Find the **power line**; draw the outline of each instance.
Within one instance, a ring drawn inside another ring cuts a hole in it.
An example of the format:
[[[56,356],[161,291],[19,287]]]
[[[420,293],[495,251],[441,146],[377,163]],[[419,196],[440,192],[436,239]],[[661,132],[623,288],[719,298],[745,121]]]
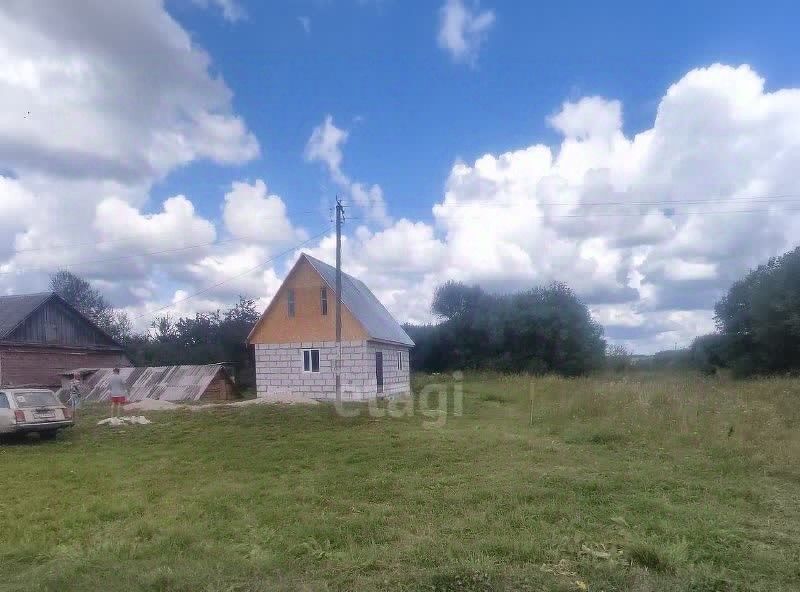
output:
[[[769,213],[775,211],[770,209],[714,210],[690,211],[676,211],[671,208],[664,208],[664,210],[643,212],[605,212],[562,214],[536,213],[528,214],[532,218],[612,218],[645,217],[650,214],[658,213],[668,218],[679,216],[695,216],[716,215]],[[200,243],[188,246],[107,258],[83,260],[60,264],[54,267],[63,268],[71,268],[94,264],[129,260],[191,250],[204,247],[249,240],[258,241],[253,237],[236,237],[212,242]],[[13,275],[29,272],[44,272],[52,270],[53,266],[23,267],[0,272],[0,276]],[[483,219],[483,215],[470,216],[466,215],[457,215],[457,219]],[[781,212],[799,212],[800,208],[787,208]],[[352,217],[351,220],[363,220],[363,217]],[[654,204],[658,202],[648,202]]]
[[[635,213],[609,212],[573,214],[530,214],[530,218],[585,218],[608,217],[645,217],[650,214],[658,213],[668,217],[698,215],[696,216],[710,215],[767,213],[776,212],[772,209],[748,209],[746,210],[726,210],[686,211],[675,211],[665,212],[661,210],[657,212],[652,211]],[[484,219],[486,214],[470,216],[458,215],[457,219]],[[781,212],[800,212],[800,208],[781,209]]]
[[[718,203],[723,204],[729,202],[789,202],[800,201],[800,194],[786,194],[784,195],[740,197],[722,198],[721,197],[700,199],[680,200],[625,201],[566,202],[562,201],[537,201],[533,199],[521,200],[517,203],[499,204],[492,200],[471,200],[460,203],[436,203],[433,207],[450,208],[477,206],[491,206],[495,205],[510,206],[524,205],[593,207],[612,206],[656,205],[671,206],[692,205],[706,203]]]
[[[785,195],[685,200],[625,201],[579,202],[538,202],[533,200],[501,205],[489,200],[480,200],[451,204],[435,204],[435,207],[447,209],[456,208],[466,208],[474,206],[516,207],[528,205],[541,206],[571,206],[580,207],[629,206],[663,206],[668,208],[709,203],[744,202],[791,202],[800,201],[800,195],[786,194]],[[174,252],[244,240],[259,240],[254,237],[239,237],[176,248],[118,257],[92,260],[80,260],[62,266],[68,267],[130,259]],[[122,243],[141,238],[141,234],[140,235],[102,241],[67,243],[15,250],[12,255],[50,250],[66,249],[72,247]],[[617,217],[643,216],[648,213],[629,213],[609,212],[607,213],[579,214],[555,214],[547,216],[563,218],[600,216]],[[674,211],[668,215],[691,215],[766,212],[770,210],[749,210],[740,210],[684,212]],[[50,269],[46,267],[22,268],[33,271]],[[19,272],[19,270],[0,272],[0,276]],[[351,220],[362,220],[364,217],[352,217]],[[298,213],[319,213],[312,210]],[[272,217],[269,219],[281,219],[284,217]],[[791,209],[785,211],[796,211]]]
[[[240,273],[233,276],[228,277],[221,281],[195,292],[175,301],[170,304],[134,317],[130,320],[137,320],[148,316],[153,317],[160,312],[174,307],[178,304],[185,302],[195,297],[208,292],[229,282],[249,274],[302,247],[314,240],[323,236],[333,228],[329,227],[321,232],[259,264]]]
[[[64,264],[59,264],[58,268],[65,268],[76,267],[96,263],[101,263],[119,261],[170,253],[185,251],[208,246],[213,246],[233,242],[249,240],[258,240],[251,237],[236,237],[217,241],[202,243],[169,249],[108,258],[88,260],[80,260]],[[48,271],[51,267],[24,267],[13,270],[0,272],[0,275],[6,275],[18,273],[21,271]]]
[[[16,249],[13,254],[50,250],[63,249],[72,247],[122,243],[144,238],[142,234],[132,235],[125,237],[105,240],[84,242],[66,243],[37,247],[33,247],[22,249]],[[281,220],[289,216],[283,216],[259,217],[260,220]],[[318,211],[310,210],[297,212],[295,214],[306,214],[319,213]],[[83,229],[86,228],[84,224]]]

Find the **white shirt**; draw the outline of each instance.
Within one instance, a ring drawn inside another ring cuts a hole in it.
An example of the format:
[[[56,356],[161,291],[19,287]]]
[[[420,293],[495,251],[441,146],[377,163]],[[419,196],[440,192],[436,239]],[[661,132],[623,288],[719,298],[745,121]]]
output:
[[[126,385],[124,380],[120,374],[112,374],[112,375],[109,381],[109,389],[111,396],[124,396],[126,393]]]

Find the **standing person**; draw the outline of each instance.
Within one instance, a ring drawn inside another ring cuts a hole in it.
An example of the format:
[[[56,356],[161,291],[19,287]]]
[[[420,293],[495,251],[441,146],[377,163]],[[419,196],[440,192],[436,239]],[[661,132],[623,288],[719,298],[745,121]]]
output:
[[[69,396],[67,404],[71,407],[73,419],[76,419],[76,412],[81,403],[81,378],[80,373],[75,372],[71,381],[69,389]]]
[[[114,368],[112,375],[109,381],[109,389],[111,397],[112,409],[112,416],[115,417],[118,415],[126,401],[127,387],[124,379],[121,377],[119,368]]]

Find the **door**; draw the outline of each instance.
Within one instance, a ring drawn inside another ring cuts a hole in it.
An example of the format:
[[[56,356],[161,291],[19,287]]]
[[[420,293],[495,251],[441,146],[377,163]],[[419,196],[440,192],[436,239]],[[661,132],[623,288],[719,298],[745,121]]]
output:
[[[383,393],[384,389],[383,370],[383,352],[378,351],[375,355],[376,365],[376,370],[377,392],[379,394]]]

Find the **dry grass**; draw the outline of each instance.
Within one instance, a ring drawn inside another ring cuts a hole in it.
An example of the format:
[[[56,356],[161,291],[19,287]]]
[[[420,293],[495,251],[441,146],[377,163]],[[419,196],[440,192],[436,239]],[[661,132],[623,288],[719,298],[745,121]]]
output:
[[[114,430],[95,426],[92,416],[53,443],[26,442],[0,448],[0,472],[4,477],[0,546],[4,590],[145,590],[174,591],[325,590],[411,590],[496,592],[502,590],[767,591],[800,589],[800,434],[800,383],[779,379],[735,383],[681,375],[604,377],[575,380],[477,375],[466,378],[462,416],[443,419],[435,413],[376,417],[340,417],[327,405],[310,408],[269,406],[199,413],[177,412],[147,413],[154,424]],[[417,377],[418,388],[435,378]]]

